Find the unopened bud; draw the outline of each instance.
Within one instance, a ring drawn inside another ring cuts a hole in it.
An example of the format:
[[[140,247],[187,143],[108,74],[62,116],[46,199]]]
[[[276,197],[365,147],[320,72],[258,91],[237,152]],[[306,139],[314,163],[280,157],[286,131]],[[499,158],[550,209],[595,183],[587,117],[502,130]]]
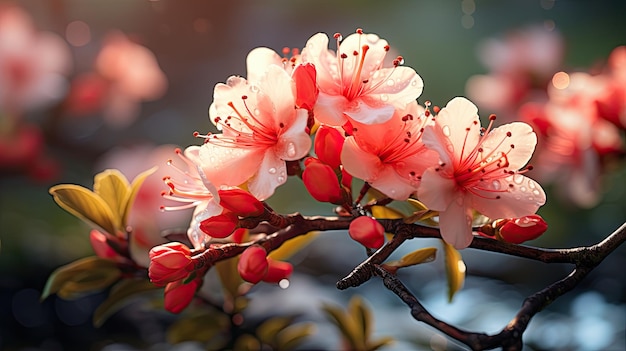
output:
[[[384,244],[384,227],[377,221],[373,218],[366,216],[362,216],[353,220],[350,224],[348,231],[351,238],[369,248],[373,248],[378,249]]]
[[[262,247],[258,245],[253,245],[244,250],[240,257],[237,268],[240,275],[243,279],[251,283],[255,284],[261,281],[267,275],[269,263],[266,256],[267,254],[266,250]]]
[[[296,107],[312,111],[318,97],[319,91],[316,80],[316,70],[314,64],[308,63],[299,65],[293,70],[292,77],[295,83],[296,89]]]
[[[499,228],[499,235],[504,241],[512,243],[519,244],[529,240],[535,239],[544,233],[547,229],[547,224],[541,216],[535,214],[518,218],[509,219]]]
[[[191,302],[201,282],[201,279],[193,279],[192,281],[185,284],[185,280],[181,279],[167,284],[164,291],[164,306],[166,310],[172,313],[179,313],[187,307]]]
[[[245,217],[252,217],[261,215],[265,210],[262,202],[248,192],[238,188],[232,188],[234,189],[220,190],[218,192],[220,200],[220,205],[238,216]]]
[[[157,286],[162,286],[168,283],[182,279],[188,276],[194,270],[194,264],[191,255],[190,249],[184,244],[176,242],[172,242],[157,246],[151,249],[149,253],[150,260],[149,273],[150,280]]]
[[[340,159],[341,152],[345,139],[341,132],[335,128],[326,125],[322,125],[317,130],[314,143],[314,150],[319,160],[334,169],[337,169],[341,163],[341,157]]]
[[[288,279],[293,271],[293,267],[290,263],[282,261],[274,260],[268,257],[267,259],[268,263],[268,270],[266,276],[262,280],[269,283],[277,283],[284,279]]]
[[[224,211],[219,215],[210,217],[202,221],[199,226],[202,231],[208,235],[215,238],[225,238],[232,234],[236,228],[239,220],[237,215],[232,212],[228,211]]]
[[[340,203],[342,199],[342,194],[337,176],[331,167],[314,158],[310,158],[305,162],[306,166],[304,172],[303,170],[302,178],[304,185],[313,198],[321,202],[328,202],[336,204]]]

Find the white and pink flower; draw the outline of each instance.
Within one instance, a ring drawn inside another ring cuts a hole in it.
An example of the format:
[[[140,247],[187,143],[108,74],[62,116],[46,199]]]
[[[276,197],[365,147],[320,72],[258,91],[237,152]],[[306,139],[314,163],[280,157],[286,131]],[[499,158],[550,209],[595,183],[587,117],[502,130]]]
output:
[[[423,174],[417,196],[429,209],[438,211],[441,234],[444,240],[458,249],[466,248],[472,241],[472,209],[490,218],[512,218],[533,214],[545,203],[546,197],[540,185],[533,180],[524,176],[525,170],[522,169],[530,159],[538,139],[529,124],[518,122],[507,124],[497,128],[491,129],[495,116],[490,116],[490,123],[486,130],[481,128],[477,108],[474,104],[465,98],[458,97],[453,99],[436,116],[434,125],[426,126],[422,139],[425,145],[438,152],[440,159],[439,164],[428,168]]]

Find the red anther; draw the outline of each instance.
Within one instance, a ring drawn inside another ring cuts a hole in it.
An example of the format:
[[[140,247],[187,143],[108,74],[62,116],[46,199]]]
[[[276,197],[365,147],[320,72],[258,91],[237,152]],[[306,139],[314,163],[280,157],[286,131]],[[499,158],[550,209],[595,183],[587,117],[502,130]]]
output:
[[[491,121],[495,120],[496,119],[496,115],[494,114],[490,114],[489,119]]]
[[[363,30],[361,28],[357,28],[356,31],[356,33],[361,34],[363,34]]]

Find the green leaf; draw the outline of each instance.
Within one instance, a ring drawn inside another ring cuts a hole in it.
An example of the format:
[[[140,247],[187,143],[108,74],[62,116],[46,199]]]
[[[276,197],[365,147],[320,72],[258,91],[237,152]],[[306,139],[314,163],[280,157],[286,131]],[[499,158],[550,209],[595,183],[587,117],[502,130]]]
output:
[[[402,257],[400,260],[387,262],[384,264],[387,266],[391,266],[399,268],[406,267],[423,263],[431,262],[435,260],[436,256],[437,249],[433,247],[428,248],[424,248],[416,250]]]
[[[121,276],[121,271],[116,267],[103,266],[84,271],[78,272],[63,284],[57,292],[57,295],[62,298],[68,300],[76,299],[90,293],[102,290],[108,287],[115,282],[118,281]]]
[[[363,339],[358,339],[361,333],[357,331],[357,327],[354,320],[344,313],[343,309],[325,304],[321,308],[326,314],[328,318],[339,330],[346,343],[350,346],[349,349],[355,350],[359,350],[363,349],[364,343]]]
[[[94,312],[93,321],[94,326],[99,327],[112,315],[131,302],[133,298],[138,295],[160,289],[147,280],[143,279],[125,279],[114,285],[109,293],[108,297],[102,302]]]
[[[115,271],[120,272],[114,262],[94,256],[90,256],[73,262],[64,266],[57,268],[49,277],[41,296],[41,300],[43,300],[49,296],[58,292],[67,284],[81,284],[78,282],[82,281],[89,282],[89,276],[81,275],[95,270],[101,270],[115,272]],[[65,292],[71,292],[71,288],[70,291]]]
[[[81,186],[72,184],[61,184],[50,188],[49,191],[53,197],[55,202],[62,208],[70,213],[92,225],[95,225],[101,228],[106,232],[116,236],[119,220],[104,199],[90,190]]]
[[[298,236],[285,242],[278,248],[271,252],[270,252],[268,256],[275,260],[284,261],[286,260],[310,243],[320,232],[313,231],[302,235]]]
[[[456,292],[460,290],[464,283],[466,267],[462,259],[460,252],[455,249],[452,245],[442,241],[443,243],[445,258],[445,265],[448,282],[448,296],[449,302],[451,302]]]
[[[102,198],[106,202],[113,212],[118,222],[117,225],[120,226],[127,224],[121,221],[124,210],[126,206],[126,200],[130,191],[130,184],[124,175],[118,169],[108,169],[94,176],[94,192]]]
[[[356,328],[355,328],[359,333],[358,337],[365,342],[369,337],[371,330],[371,325],[372,319],[371,312],[364,302],[359,296],[355,295],[350,299],[348,307],[348,312],[352,319],[354,320]]]
[[[211,341],[213,346],[218,350],[220,345],[213,344],[218,338],[229,326],[228,317],[220,312],[210,313],[205,313],[189,317],[179,319],[167,329],[167,341],[172,344],[188,341],[195,341],[205,343]],[[218,344],[223,344],[227,340],[223,340]]]
[[[277,334],[292,323],[294,319],[293,317],[275,317],[267,320],[262,323],[256,330],[256,334],[260,341],[267,344],[271,345],[275,345],[277,340]]]
[[[127,224],[129,214],[133,204],[140,189],[145,179],[156,171],[158,167],[154,167],[141,173],[134,178],[130,186],[130,190],[127,194],[127,197],[124,202],[125,206],[122,213],[121,217],[122,223]]]
[[[295,325],[291,325],[285,328],[278,334],[277,338],[276,349],[283,351],[287,351],[292,350],[296,348],[301,344],[304,339],[314,334],[315,330],[315,325],[311,323],[303,323]]]

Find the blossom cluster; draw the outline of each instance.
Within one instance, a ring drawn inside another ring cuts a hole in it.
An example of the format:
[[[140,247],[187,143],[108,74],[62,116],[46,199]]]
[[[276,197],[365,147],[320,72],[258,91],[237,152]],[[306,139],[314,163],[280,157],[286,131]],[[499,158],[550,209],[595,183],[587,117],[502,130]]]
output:
[[[244,218],[258,216],[264,212],[263,203],[291,176],[300,176],[307,190],[316,200],[336,204],[347,213],[356,214],[363,194],[354,201],[352,184],[354,177],[365,182],[364,191],[371,187],[393,200],[419,199],[429,210],[437,211],[442,238],[457,249],[466,248],[473,239],[472,222],[475,211],[493,219],[517,218],[534,214],[545,202],[545,194],[540,185],[525,175],[537,141],[536,135],[528,124],[519,121],[494,128],[495,115],[490,115],[487,128],[481,128],[477,107],[465,97],[454,97],[444,108],[432,107],[429,101],[422,106],[416,101],[423,91],[423,81],[414,69],[403,65],[403,57],[387,58],[390,47],[386,40],[359,30],[344,39],[340,34],[334,34],[335,50],[329,49],[329,37],[321,32],[312,36],[302,49],[285,49],[282,56],[267,47],[251,50],[247,58],[247,77],[232,76],[215,86],[209,115],[217,133],[194,133],[205,142],[176,153],[185,161],[186,167],[175,167],[176,173],[164,179],[169,188],[162,196],[181,204],[163,209],[195,208],[188,232],[189,240],[197,251],[208,247],[213,240],[239,236],[239,221]],[[265,251],[258,247],[249,247],[262,254],[244,253],[245,261],[240,267],[240,273],[249,281],[258,282],[268,273]],[[380,247],[383,242],[383,228],[368,221],[356,221],[350,229],[352,237],[370,247]],[[261,263],[252,268],[250,258]]]

